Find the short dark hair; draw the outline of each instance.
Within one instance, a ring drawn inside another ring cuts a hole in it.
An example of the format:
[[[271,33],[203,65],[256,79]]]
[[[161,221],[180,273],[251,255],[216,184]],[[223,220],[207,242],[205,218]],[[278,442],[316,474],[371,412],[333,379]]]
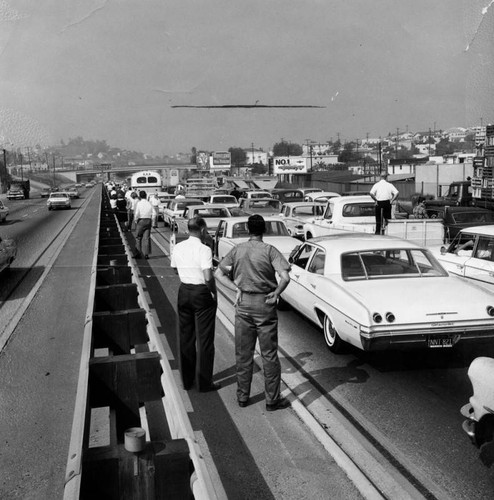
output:
[[[195,233],[199,233],[203,228],[207,228],[207,224],[205,220],[200,216],[196,216],[188,220],[188,229],[190,233],[194,232]]]
[[[145,199],[147,198],[147,194],[146,191],[142,190],[139,192],[139,196],[141,199]]]
[[[254,214],[249,217],[247,223],[248,230],[250,234],[258,236],[263,235],[266,231],[266,226],[264,218],[258,214]]]

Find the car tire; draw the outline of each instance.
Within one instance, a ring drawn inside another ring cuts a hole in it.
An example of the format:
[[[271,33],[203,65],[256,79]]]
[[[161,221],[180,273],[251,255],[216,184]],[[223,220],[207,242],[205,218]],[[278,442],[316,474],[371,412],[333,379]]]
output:
[[[48,210],[51,211],[52,210],[51,206],[48,206]]]
[[[330,351],[334,353],[341,353],[344,347],[344,343],[337,332],[335,327],[328,315],[324,315],[323,320],[323,326],[324,338],[327,346]]]

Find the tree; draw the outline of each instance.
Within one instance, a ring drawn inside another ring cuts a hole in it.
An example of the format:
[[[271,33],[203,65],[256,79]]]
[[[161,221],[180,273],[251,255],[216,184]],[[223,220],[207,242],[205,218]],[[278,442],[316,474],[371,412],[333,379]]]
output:
[[[435,153],[437,156],[441,156],[450,154],[454,153],[458,146],[457,144],[451,142],[446,138],[442,138],[436,145],[436,149]]]
[[[262,163],[254,163],[251,167],[251,173],[255,175],[262,175],[266,173],[268,169],[267,170],[267,166]]]
[[[343,149],[339,155],[337,160],[341,163],[348,163],[350,162],[359,160],[359,156],[354,149],[354,143],[352,142],[347,142],[346,144],[345,142]]]
[[[232,165],[237,166],[241,166],[245,165],[247,157],[245,152],[242,148],[236,147],[231,147],[227,150],[231,153],[231,161]]]
[[[274,144],[273,149],[273,156],[300,156],[303,151],[302,146],[296,143],[293,143],[282,140],[281,142]]]

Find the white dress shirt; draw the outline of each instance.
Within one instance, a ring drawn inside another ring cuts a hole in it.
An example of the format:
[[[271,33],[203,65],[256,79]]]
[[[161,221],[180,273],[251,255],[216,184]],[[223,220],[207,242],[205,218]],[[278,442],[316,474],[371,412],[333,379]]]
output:
[[[210,248],[202,243],[200,239],[190,235],[189,238],[175,245],[171,259],[171,267],[176,268],[178,272],[181,282],[187,284],[205,284],[205,280],[203,271],[212,268],[212,253]]]
[[[150,219],[154,218],[154,211],[152,206],[150,202],[144,199],[140,199],[136,206],[135,210],[134,215],[135,220],[148,218]]]
[[[398,190],[389,182],[383,179],[379,180],[371,189],[370,193],[376,197],[377,201],[382,201],[391,200],[394,196],[398,194]]]

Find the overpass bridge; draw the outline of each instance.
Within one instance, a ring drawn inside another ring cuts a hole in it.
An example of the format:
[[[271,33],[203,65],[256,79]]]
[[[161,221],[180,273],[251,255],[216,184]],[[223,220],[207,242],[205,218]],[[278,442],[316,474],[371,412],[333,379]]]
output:
[[[57,170],[57,172],[65,176],[75,182],[86,182],[98,177],[103,179],[104,181],[112,179],[124,179],[131,176],[135,172],[146,170],[156,171],[160,173],[165,183],[170,177],[172,170],[178,170],[180,179],[182,178],[181,172],[197,171],[197,164],[182,164],[184,163],[170,164],[167,163],[151,165],[140,164],[132,165],[113,165],[109,163],[103,163],[98,166],[86,169],[70,169]]]

